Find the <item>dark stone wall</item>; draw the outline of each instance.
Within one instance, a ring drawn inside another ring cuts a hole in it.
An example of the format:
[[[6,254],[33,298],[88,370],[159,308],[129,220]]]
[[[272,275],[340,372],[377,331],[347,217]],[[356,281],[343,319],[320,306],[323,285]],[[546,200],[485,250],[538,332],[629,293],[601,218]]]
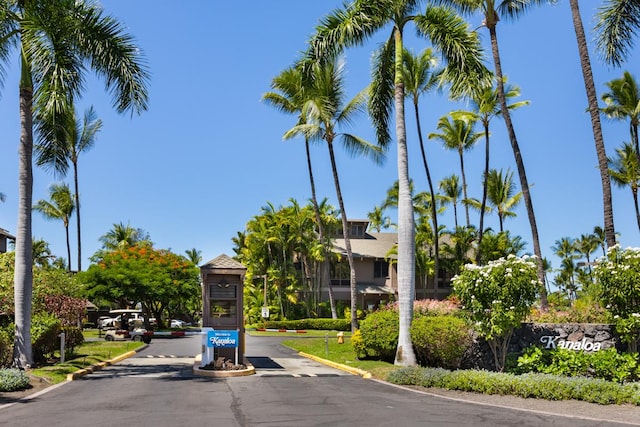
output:
[[[577,351],[586,347],[586,352],[595,348],[605,349],[614,346],[620,351],[626,351],[626,346],[620,340],[613,325],[607,324],[584,324],[574,323],[562,324],[540,323],[523,323],[521,327],[514,331],[509,347],[509,353],[517,357],[527,348],[535,345],[547,348],[564,345]],[[493,356],[489,347],[485,340],[476,337],[473,344],[466,354],[461,367],[468,369],[476,369],[495,370]]]

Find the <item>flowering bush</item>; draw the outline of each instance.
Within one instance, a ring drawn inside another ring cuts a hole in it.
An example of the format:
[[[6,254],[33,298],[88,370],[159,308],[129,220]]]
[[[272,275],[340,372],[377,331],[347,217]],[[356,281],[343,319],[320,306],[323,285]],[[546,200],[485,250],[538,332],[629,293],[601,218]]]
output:
[[[537,267],[534,259],[530,257],[521,258],[512,255],[493,261],[483,266],[468,264],[463,269],[452,281],[455,295],[459,298],[462,308],[469,319],[473,322],[474,328],[479,335],[487,340],[493,353],[496,370],[504,370],[507,348],[514,329],[519,326],[526,317],[536,298],[536,292],[540,285],[537,276]]]
[[[629,345],[629,351],[637,353],[640,330],[640,271],[640,248],[630,248],[622,249],[617,245],[608,249],[606,257],[600,258],[594,270],[596,279],[600,286],[600,296],[604,305],[610,314],[621,339]]]

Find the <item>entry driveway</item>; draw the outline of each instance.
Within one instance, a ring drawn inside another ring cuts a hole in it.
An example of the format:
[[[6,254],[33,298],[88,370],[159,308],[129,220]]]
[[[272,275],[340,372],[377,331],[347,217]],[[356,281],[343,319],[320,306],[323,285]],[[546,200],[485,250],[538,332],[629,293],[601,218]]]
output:
[[[254,337],[247,336],[246,356],[274,364],[265,368],[257,368],[257,375],[220,379],[198,376],[192,373],[193,355],[201,350],[199,337],[172,339],[154,339],[149,347],[134,357],[57,388],[35,398],[0,410],[0,425],[13,426],[185,426],[292,426],[459,426],[489,427],[504,426],[613,426],[618,424],[568,418],[465,403],[418,393],[372,380],[368,380],[304,359],[278,344],[280,338]]]

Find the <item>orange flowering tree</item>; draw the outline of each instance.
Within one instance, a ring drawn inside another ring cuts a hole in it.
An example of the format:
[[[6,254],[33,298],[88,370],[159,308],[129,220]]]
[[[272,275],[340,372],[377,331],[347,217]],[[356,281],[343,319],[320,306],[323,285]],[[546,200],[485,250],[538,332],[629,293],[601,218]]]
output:
[[[185,257],[164,249],[154,249],[151,245],[142,243],[109,251],[101,251],[94,256],[92,264],[82,277],[89,298],[106,300],[121,308],[134,306],[140,303],[146,318],[156,317],[159,327],[164,327],[163,319],[169,319],[189,307],[199,303],[201,298],[198,268]]]

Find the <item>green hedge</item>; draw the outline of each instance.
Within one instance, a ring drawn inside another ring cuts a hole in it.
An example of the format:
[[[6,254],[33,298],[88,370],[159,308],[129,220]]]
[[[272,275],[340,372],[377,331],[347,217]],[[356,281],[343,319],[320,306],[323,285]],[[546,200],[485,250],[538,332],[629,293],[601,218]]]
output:
[[[598,379],[591,379],[583,377],[565,377],[556,375],[531,373],[520,375],[485,371],[465,370],[450,371],[439,368],[426,368],[412,367],[397,370],[390,373],[386,380],[394,384],[427,387],[432,387],[488,394],[511,395],[526,398],[537,398],[549,400],[567,400],[572,399],[601,404],[627,404],[640,405],[640,387],[637,383],[621,384]]]
[[[312,318],[293,320],[279,321],[266,321],[262,324],[264,328],[273,329],[307,330],[327,330],[350,331],[350,320],[346,319],[313,318]]]
[[[472,343],[471,331],[464,320],[450,315],[442,315],[440,316],[424,316],[416,318],[412,323],[410,333],[416,356],[420,365],[424,366],[441,367],[451,369],[455,369],[460,367],[463,357]]]

